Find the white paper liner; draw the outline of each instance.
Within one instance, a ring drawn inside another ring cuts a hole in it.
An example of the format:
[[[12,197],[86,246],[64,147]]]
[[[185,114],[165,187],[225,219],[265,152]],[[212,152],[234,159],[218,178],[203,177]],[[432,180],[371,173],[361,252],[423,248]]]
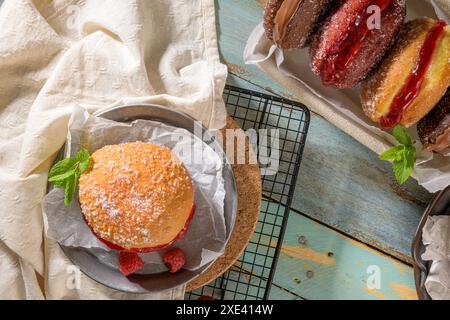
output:
[[[425,283],[425,287],[428,293],[432,298],[434,300],[450,300],[450,261],[443,261],[434,261],[431,266],[429,272],[428,276]]]
[[[244,60],[246,64],[255,64],[264,70],[269,69],[278,71],[281,75],[295,80],[294,85],[320,98],[320,102],[332,108],[339,118],[349,124],[356,124],[378,140],[385,141],[384,145],[391,146],[396,144],[395,138],[391,135],[389,130],[383,130],[379,128],[366,117],[362,110],[359,98],[360,88],[341,90],[323,86],[319,78],[311,70],[309,52],[309,48],[298,50],[291,50],[285,51],[277,48],[265,35],[263,26],[261,22],[252,32],[247,42],[244,53]],[[416,145],[418,152],[417,160],[415,164],[414,175],[420,184],[433,193],[443,189],[450,184],[450,159],[441,155],[421,151],[422,147],[419,141]],[[425,16],[443,19],[449,22],[449,13],[434,0],[407,0],[408,13],[407,20]],[[415,126],[409,130],[413,138],[419,140]],[[264,68],[268,63],[271,68]],[[386,148],[378,147],[379,151]],[[309,107],[314,109],[314,105]]]
[[[116,122],[89,115],[82,107],[76,107],[69,123],[68,146],[67,154],[75,155],[80,148],[80,144],[88,148],[91,153],[103,146],[128,142],[140,141],[167,146],[183,161],[194,183],[196,211],[190,224],[186,235],[166,249],[156,252],[140,254],[146,264],[143,273],[154,273],[167,270],[162,261],[163,254],[172,248],[180,248],[186,256],[186,263],[184,268],[192,271],[200,268],[214,260],[223,253],[227,240],[224,216],[224,203],[225,191],[222,173],[222,159],[212,148],[204,144],[202,140],[184,129],[176,128],[157,122],[145,120],[138,120],[131,123]],[[47,237],[54,239],[64,246],[81,247],[89,249],[104,263],[116,268],[118,254],[108,248],[95,237],[83,219],[77,195],[69,208],[63,205],[64,192],[60,189],[54,189],[44,198],[43,207],[45,230]]]
[[[422,236],[423,243],[426,247],[426,251],[421,255],[424,260],[450,260],[450,216],[430,216],[427,221],[423,229]]]
[[[429,295],[435,300],[450,300],[450,216],[430,216],[427,221],[423,229],[422,238],[425,246],[425,251],[422,255],[422,259],[426,261],[432,261],[428,276],[425,282],[425,286]]]

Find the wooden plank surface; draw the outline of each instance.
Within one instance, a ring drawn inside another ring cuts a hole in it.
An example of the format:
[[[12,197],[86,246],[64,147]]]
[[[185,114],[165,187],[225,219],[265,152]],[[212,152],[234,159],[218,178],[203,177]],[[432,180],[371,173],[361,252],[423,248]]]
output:
[[[394,183],[390,164],[379,160],[373,152],[317,115],[313,114],[300,175],[297,185],[293,207],[312,218],[317,220],[350,236],[410,263],[410,247],[417,224],[426,204],[432,196],[411,179],[403,188]],[[254,66],[248,66],[243,63],[242,54],[247,38],[254,27],[262,20],[262,1],[241,1],[219,0],[217,4],[219,39],[219,48],[223,59],[228,66],[231,74],[235,76],[229,79],[229,83],[248,87],[252,86],[290,98],[295,99],[290,93]]]
[[[297,212],[291,211],[273,283],[273,289],[270,294],[270,299],[378,299],[417,299],[414,284],[413,271],[411,267],[396,259],[386,255],[308,218]],[[232,271],[225,282],[227,291],[226,299],[237,299],[261,297],[265,294],[261,289],[266,283],[263,279],[267,279],[271,261],[266,259],[269,247],[274,248],[277,241],[269,236],[273,230],[274,217],[285,209],[275,202],[264,200],[262,206],[262,211],[269,213],[263,220],[267,223],[258,225],[254,241],[259,242],[262,246],[249,245],[249,251],[241,257],[241,262],[233,266],[232,270],[243,270],[240,276]],[[372,288],[367,284],[376,284],[376,288]]]
[[[274,284],[306,299],[417,299],[412,268],[361,243],[351,239],[295,212],[291,212],[280,258],[274,280]],[[371,279],[375,272],[379,273],[379,289],[369,289],[366,283],[377,284]]]

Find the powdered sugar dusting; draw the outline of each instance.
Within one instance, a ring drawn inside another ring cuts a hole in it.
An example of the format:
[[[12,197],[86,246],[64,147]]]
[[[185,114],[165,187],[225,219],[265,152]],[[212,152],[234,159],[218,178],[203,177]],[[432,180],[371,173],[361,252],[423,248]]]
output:
[[[95,233],[104,239],[125,248],[153,247],[170,242],[180,232],[188,218],[193,204],[193,191],[192,182],[182,162],[167,148],[140,142],[103,147],[92,155],[94,165],[92,170],[82,175],[80,179],[80,201],[83,212],[88,223]]]

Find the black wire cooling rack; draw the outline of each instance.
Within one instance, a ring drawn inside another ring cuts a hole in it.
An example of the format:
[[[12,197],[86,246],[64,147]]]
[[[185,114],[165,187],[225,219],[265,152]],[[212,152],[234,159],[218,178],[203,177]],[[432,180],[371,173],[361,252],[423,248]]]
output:
[[[276,172],[271,173],[273,162],[263,165],[266,161],[259,161],[262,174],[263,192],[263,198],[259,220],[254,234],[245,251],[235,264],[223,275],[201,288],[186,294],[186,299],[197,299],[203,296],[224,300],[268,300],[277,262],[279,256],[294,190],[305,144],[310,118],[309,110],[303,105],[293,101],[232,86],[226,86],[224,93],[224,99],[229,113],[244,131],[251,129],[264,130],[273,138],[278,137],[279,145],[268,143],[269,149],[263,154],[270,154],[279,159]]]

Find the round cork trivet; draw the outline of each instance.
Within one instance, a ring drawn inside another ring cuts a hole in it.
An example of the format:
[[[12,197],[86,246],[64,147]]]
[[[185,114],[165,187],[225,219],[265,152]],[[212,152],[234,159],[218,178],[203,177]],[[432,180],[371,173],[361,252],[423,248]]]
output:
[[[205,285],[220,276],[232,266],[241,255],[246,247],[252,236],[259,218],[262,196],[262,188],[259,165],[255,162],[256,158],[250,145],[247,138],[245,149],[246,159],[245,164],[233,164],[232,167],[236,180],[238,199],[238,210],[235,225],[230,238],[223,255],[216,260],[211,267],[198,277],[187,284],[186,291],[192,291]],[[225,130],[228,129],[238,130],[243,133],[239,126],[229,117],[225,128],[220,130],[225,138]],[[236,148],[234,148],[234,159],[236,159]],[[254,161],[250,162],[249,157]]]

